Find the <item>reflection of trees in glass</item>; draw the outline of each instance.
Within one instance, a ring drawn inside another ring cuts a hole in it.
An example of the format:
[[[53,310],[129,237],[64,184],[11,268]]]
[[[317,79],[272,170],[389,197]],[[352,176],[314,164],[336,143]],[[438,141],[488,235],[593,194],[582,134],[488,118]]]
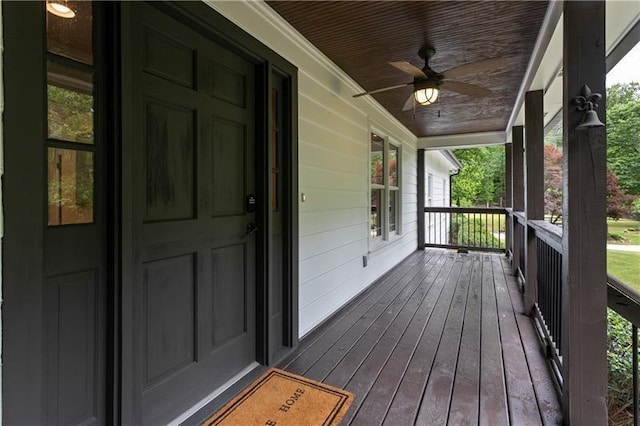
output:
[[[382,190],[378,189],[372,189],[371,192],[370,209],[371,207],[370,216],[370,227],[371,237],[374,238],[382,234],[382,229],[381,216],[382,212],[380,208],[381,206]]]
[[[92,222],[93,218],[94,188],[93,174],[94,170],[93,153],[82,151],[48,148],[48,193],[49,215],[49,225]]]
[[[49,137],[54,139],[84,143],[93,143],[93,96],[59,87],[48,83],[48,129]]]
[[[389,186],[398,186],[397,168],[398,152],[398,148],[395,146],[390,144],[389,147]]]
[[[371,159],[370,169],[371,183],[376,184],[384,185],[383,178],[383,154],[380,150],[380,152],[371,152]]]

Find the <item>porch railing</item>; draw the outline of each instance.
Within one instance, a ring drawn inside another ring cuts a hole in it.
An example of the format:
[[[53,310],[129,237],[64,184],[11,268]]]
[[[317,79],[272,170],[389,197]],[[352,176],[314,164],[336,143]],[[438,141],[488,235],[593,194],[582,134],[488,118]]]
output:
[[[640,299],[633,290],[613,276],[609,275],[607,285],[608,295],[608,307],[621,316],[631,328],[632,386],[632,425],[637,426],[640,419],[638,415],[639,408],[638,393],[638,378],[639,374],[638,365],[638,327],[640,327]]]
[[[449,207],[424,207],[425,219],[425,247],[433,247],[487,251],[504,252],[506,248],[506,224],[507,210],[503,208],[471,208]]]
[[[526,219],[523,212],[514,212],[509,209],[509,216],[510,218],[509,222],[511,226],[510,230],[512,237],[510,240],[512,247],[507,248],[508,252],[511,253],[511,257],[515,267],[515,273],[522,283],[524,282],[525,272],[525,247],[526,241],[525,239]]]
[[[563,257],[561,229],[544,221],[533,221],[528,221],[529,226],[534,230],[536,242],[537,290],[537,302],[534,307],[533,317],[537,329],[544,342],[546,354],[550,362],[558,390],[562,390],[562,352],[563,346],[562,323],[563,318],[562,281],[562,265]]]
[[[563,341],[562,324],[564,319],[562,270],[563,256],[561,228],[543,221],[526,220],[521,213],[508,211],[509,217],[507,230],[510,234],[508,240],[510,245],[506,250],[507,254],[511,253],[512,267],[514,274],[526,275],[524,250],[527,228],[534,232],[535,237],[537,277],[537,299],[532,312],[534,322],[551,367],[558,391],[562,394],[563,384]],[[637,426],[639,421],[638,410],[638,327],[640,327],[640,299],[632,289],[614,277],[608,276],[607,282],[608,296],[608,307],[620,315],[631,329],[631,360],[633,375],[632,382],[632,425]]]

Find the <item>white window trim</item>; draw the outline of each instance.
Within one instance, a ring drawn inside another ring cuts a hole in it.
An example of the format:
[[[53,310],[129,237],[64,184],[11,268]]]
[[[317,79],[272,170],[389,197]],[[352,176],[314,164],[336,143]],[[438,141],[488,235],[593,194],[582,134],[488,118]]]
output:
[[[434,177],[433,173],[428,173],[427,176],[427,187],[426,202],[427,206],[433,206],[433,181]]]
[[[369,218],[367,229],[367,239],[370,253],[394,241],[402,236],[403,188],[403,144],[392,138],[391,138],[379,129],[370,126],[368,134],[368,153],[367,170],[368,196],[367,217]],[[371,159],[371,134],[375,134],[384,140],[383,157],[384,161],[383,165],[383,179],[384,185],[374,184],[371,183],[370,163]],[[371,214],[371,191],[377,189],[382,189],[382,200],[381,204],[386,207],[381,209],[382,235],[374,237],[371,236],[371,224],[370,220]],[[398,186],[390,187],[389,182],[389,143],[398,148],[396,168],[397,166],[397,174]],[[392,190],[397,192],[396,203],[396,230],[389,232],[389,204],[390,198],[389,194]]]

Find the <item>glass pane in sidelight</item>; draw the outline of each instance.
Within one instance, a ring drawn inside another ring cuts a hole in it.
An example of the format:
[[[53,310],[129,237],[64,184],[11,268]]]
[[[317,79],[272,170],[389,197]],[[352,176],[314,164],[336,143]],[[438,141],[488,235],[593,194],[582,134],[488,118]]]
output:
[[[54,62],[48,62],[47,73],[48,78],[47,85],[48,113],[48,138],[53,139],[88,144],[94,144],[94,115],[93,78],[91,74],[61,65]]]
[[[89,65],[93,65],[93,2],[86,1],[48,0],[46,4],[47,14],[47,47],[49,52],[75,60]]]
[[[92,223],[94,206],[94,160],[92,152],[57,148],[47,148],[48,170],[48,226],[73,224]]]

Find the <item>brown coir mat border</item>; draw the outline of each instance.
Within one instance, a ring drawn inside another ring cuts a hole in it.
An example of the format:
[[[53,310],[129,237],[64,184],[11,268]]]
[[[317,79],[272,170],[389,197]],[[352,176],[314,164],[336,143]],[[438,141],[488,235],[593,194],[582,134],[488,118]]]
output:
[[[339,424],[353,401],[354,395],[350,392],[281,370],[272,368],[248,386],[237,396],[223,407],[210,418],[202,424],[206,426],[267,425],[273,426],[300,425],[311,426],[315,425],[334,426]]]

